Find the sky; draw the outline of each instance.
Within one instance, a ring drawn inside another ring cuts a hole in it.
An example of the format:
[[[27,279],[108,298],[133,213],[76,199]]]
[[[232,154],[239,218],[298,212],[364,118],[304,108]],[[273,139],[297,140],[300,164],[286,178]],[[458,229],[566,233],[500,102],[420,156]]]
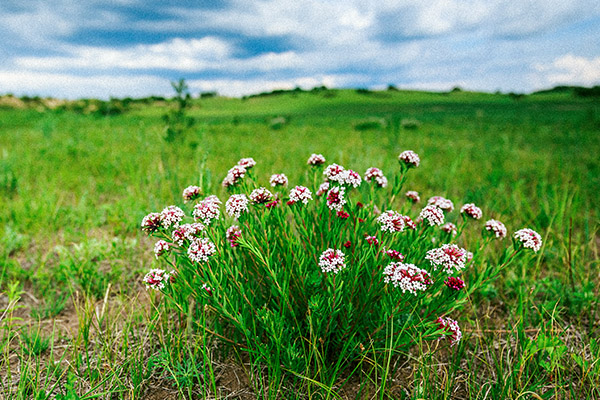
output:
[[[600,85],[600,1],[594,0],[267,0],[194,1],[189,0],[0,0],[0,93],[75,98],[143,97],[151,95],[172,96],[171,80],[186,79],[192,95],[211,90],[227,96],[239,96],[277,89],[310,88],[317,86],[382,89],[392,84],[399,88],[441,91],[458,86],[469,90],[525,93],[558,85]]]

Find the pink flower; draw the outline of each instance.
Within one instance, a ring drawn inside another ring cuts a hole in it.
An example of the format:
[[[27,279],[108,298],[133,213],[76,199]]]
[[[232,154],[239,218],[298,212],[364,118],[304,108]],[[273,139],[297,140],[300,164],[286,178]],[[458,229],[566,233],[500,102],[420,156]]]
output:
[[[502,239],[506,237],[507,235],[507,229],[505,225],[501,222],[493,219],[489,220],[485,223],[485,229],[490,232],[494,234],[496,238]]]
[[[188,249],[188,256],[191,261],[200,263],[208,261],[210,256],[214,255],[216,252],[216,247],[207,237],[202,239],[196,239],[193,241]]]
[[[349,241],[347,241],[344,243],[343,244],[344,247],[349,248],[351,247],[351,241],[347,240]]]
[[[192,224],[184,224],[180,226],[180,227],[173,231],[172,235],[173,241],[178,245],[182,247],[185,241],[191,241],[201,233],[205,228],[204,224],[198,223],[194,223]]]
[[[317,196],[321,196],[326,193],[329,189],[330,185],[328,181],[326,181],[320,185],[316,193]]]
[[[307,162],[308,165],[314,166],[318,166],[324,164],[326,161],[322,154],[315,154],[313,153],[309,158]]]
[[[526,228],[527,229],[522,229],[514,233],[514,237],[523,245],[523,247],[532,249],[535,252],[539,251],[542,245],[542,240],[540,235],[536,232],[530,229]]]
[[[444,214],[442,210],[438,207],[434,205],[429,205],[423,208],[419,215],[419,219],[424,221],[425,219],[429,224],[431,226],[438,225],[442,225],[444,222]]]
[[[440,336],[440,340],[445,339],[448,335],[450,338],[450,343],[451,347],[455,345],[461,341],[462,335],[460,328],[458,324],[455,320],[448,318],[443,318],[441,317],[436,320],[439,326],[439,329],[444,331],[447,333],[441,337]]]
[[[345,255],[341,250],[337,250],[330,248],[322,253],[319,259],[319,265],[324,273],[331,272],[336,274],[344,268],[345,268]]]
[[[414,152],[410,150],[408,150],[401,153],[398,158],[400,162],[409,168],[414,167],[418,167],[420,163],[420,159],[418,155]]]
[[[482,216],[482,210],[474,204],[472,203],[467,203],[461,207],[460,213],[477,220],[481,218]]]
[[[175,206],[169,206],[162,210],[160,217],[161,223],[164,229],[168,229],[173,226],[177,227],[182,220],[185,216],[185,213],[179,208]]]
[[[227,187],[236,186],[234,185],[238,184],[245,175],[246,171],[246,168],[240,165],[236,165],[230,169],[227,174],[222,183],[222,186]]]
[[[161,269],[152,269],[144,276],[143,281],[147,289],[151,288],[155,290],[160,290],[165,288],[166,284],[168,284],[170,280],[170,274],[166,273],[166,271]]]
[[[405,195],[411,202],[416,203],[420,201],[420,197],[418,192],[416,191],[407,191]]]
[[[338,180],[340,184],[350,186],[356,188],[361,185],[362,180],[359,174],[356,172],[352,170],[344,170],[340,175]]]
[[[377,246],[378,244],[379,246],[379,242],[376,236],[366,236],[365,239],[366,240],[368,244]]]
[[[450,212],[454,210],[454,206],[451,200],[445,198],[440,196],[432,196],[428,201],[428,205],[434,205],[443,210],[446,211]]]
[[[249,201],[245,194],[234,194],[229,197],[226,203],[226,212],[231,216],[239,220],[240,215],[244,212],[248,212],[248,205]]]
[[[329,209],[337,211],[341,211],[343,207],[346,203],[344,196],[345,192],[345,188],[336,186],[329,190],[327,197],[327,205]]]
[[[392,210],[388,210],[380,215],[376,220],[381,226],[381,231],[393,233],[394,232],[401,232],[405,229],[406,223],[404,216]]]
[[[346,219],[349,218],[350,215],[346,212],[342,210],[336,213],[337,216],[342,219]]]
[[[216,196],[209,196],[195,205],[192,215],[196,221],[201,221],[208,226],[214,220],[219,219],[220,213],[220,209],[219,204],[221,203]]]
[[[388,181],[386,177],[385,177],[380,169],[374,167],[370,167],[365,173],[365,181],[370,182],[375,181],[378,187],[383,187],[381,188],[387,187],[388,183]]]
[[[255,189],[253,190],[250,195],[250,199],[255,203],[257,204],[261,204],[269,202],[273,197],[273,195],[270,191],[263,187],[259,187],[261,188]]]
[[[407,227],[410,229],[416,229],[416,224],[409,216],[403,215],[402,217],[404,220],[406,228]]]
[[[200,197],[201,193],[201,188],[197,186],[187,186],[189,187],[185,188],[182,195],[185,203],[192,201]]]
[[[270,184],[272,187],[281,186],[287,186],[288,184],[288,178],[283,174],[273,174],[270,178]]]
[[[337,164],[332,164],[328,166],[327,166],[323,173],[328,181],[333,181],[342,183],[341,181],[344,177],[342,173],[344,172],[344,168],[341,166]]]
[[[419,268],[412,264],[404,264],[400,262],[392,262],[384,269],[383,274],[385,275],[384,282],[387,283],[392,283],[394,287],[400,287],[403,292],[407,292],[417,295],[417,291],[425,291],[429,285],[433,283],[430,278],[429,273],[425,270]]]
[[[239,245],[237,241],[241,236],[242,233],[240,227],[236,225],[232,225],[227,229],[226,233],[226,237],[229,242],[231,247],[236,247]]]
[[[160,240],[156,242],[154,249],[154,251],[156,259],[169,252],[171,247],[169,243],[163,240]]]
[[[277,198],[276,199],[266,204],[265,207],[270,209],[276,207],[279,201]]]
[[[457,228],[455,224],[449,222],[441,226],[441,230],[446,233],[450,234],[454,237],[457,233]]]
[[[149,234],[155,232],[161,228],[161,213],[151,213],[143,218],[141,225],[141,229]]]
[[[396,261],[400,261],[400,262],[404,261],[405,258],[403,254],[396,250],[389,249],[384,252],[393,260]]]
[[[458,291],[462,290],[465,286],[465,284],[463,280],[459,278],[455,277],[448,277],[444,282],[445,285],[449,288]]]
[[[248,170],[257,164],[253,158],[243,158],[238,161],[237,165],[242,167],[246,169],[244,170]]]
[[[213,289],[206,284],[203,284],[202,289],[205,290],[208,295],[211,296],[213,295]]]
[[[436,248],[428,251],[425,257],[425,259],[429,260],[435,271],[440,267],[444,269],[448,274],[452,274],[454,271],[458,272],[464,268],[467,261],[467,251],[454,244],[443,244],[440,248]]]
[[[301,202],[306,205],[312,198],[312,192],[307,188],[303,186],[296,186],[289,192],[289,202],[293,204],[298,203],[296,202]]]

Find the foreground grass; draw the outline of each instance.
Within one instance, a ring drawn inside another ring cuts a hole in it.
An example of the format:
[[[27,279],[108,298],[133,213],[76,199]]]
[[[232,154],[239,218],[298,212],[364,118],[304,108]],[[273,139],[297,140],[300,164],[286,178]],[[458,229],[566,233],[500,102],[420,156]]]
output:
[[[171,145],[164,143],[163,108],[152,106],[109,118],[28,110],[0,110],[0,216],[2,243],[0,250],[0,324],[3,353],[0,368],[5,398],[83,398],[92,396],[130,398],[406,398],[599,398],[600,372],[598,337],[598,217],[597,194],[600,190],[600,105],[559,96],[531,96],[516,102],[505,96],[467,93],[437,94],[391,92],[360,95],[348,90],[315,94],[303,93],[242,100],[217,98],[207,100],[190,111],[199,121],[181,142]],[[490,217],[504,220],[511,232],[528,225],[542,233],[546,244],[532,264],[515,266],[471,300],[471,306],[460,319],[466,338],[458,349],[433,351],[425,344],[381,360],[368,357],[353,371],[336,371],[315,381],[299,378],[265,383],[262,368],[234,352],[215,347],[210,335],[200,335],[186,323],[186,315],[164,315],[157,307],[161,300],[141,289],[140,278],[154,263],[150,242],[137,230],[143,215],[180,200],[182,188],[197,183],[202,171],[205,184],[221,195],[219,184],[227,169],[241,157],[253,157],[260,163],[256,168],[265,183],[271,173],[284,172],[294,184],[304,176],[306,159],[312,151],[361,172],[373,165],[394,172],[399,151],[410,148],[421,155],[423,165],[412,175],[408,189],[418,190],[424,198],[442,194],[458,203],[475,202]],[[420,122],[412,130],[409,119]],[[283,123],[273,124],[276,117],[283,117]]]

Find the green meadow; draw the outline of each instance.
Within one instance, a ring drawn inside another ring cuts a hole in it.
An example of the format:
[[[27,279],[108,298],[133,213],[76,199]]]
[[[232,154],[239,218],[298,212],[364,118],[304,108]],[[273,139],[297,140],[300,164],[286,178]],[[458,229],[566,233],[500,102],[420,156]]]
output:
[[[144,216],[172,204],[183,207],[182,189],[195,184],[225,200],[228,194],[220,185],[228,170],[242,157],[254,157],[256,177],[266,187],[272,173],[286,173],[292,186],[310,179],[306,161],[312,153],[322,153],[329,163],[336,163],[363,173],[369,167],[379,167],[389,178],[398,172],[398,153],[411,149],[421,156],[421,165],[412,171],[404,190],[417,190],[422,201],[410,211],[415,218],[430,196],[441,195],[452,200],[456,208],[471,201],[483,209],[482,223],[492,218],[504,221],[510,234],[521,228],[532,228],[542,235],[543,247],[529,263],[513,265],[469,299],[469,307],[456,317],[463,329],[463,340],[457,348],[415,347],[386,361],[385,385],[378,374],[355,375],[343,370],[333,384],[315,383],[313,391],[287,392],[263,398],[300,399],[481,399],[600,399],[599,285],[600,102],[595,98],[578,98],[569,92],[516,96],[459,91],[444,93],[405,91],[316,90],[309,92],[290,92],[239,99],[216,97],[192,100],[185,115],[194,120],[173,142],[165,141],[166,122],[163,116],[176,106],[171,102],[131,103],[124,112],[110,116],[62,110],[0,108],[0,396],[9,399],[75,399],[92,398],[165,399],[188,398],[249,399],[260,398],[255,376],[250,376],[243,356],[215,347],[201,354],[196,349],[212,339],[205,333],[174,329],[175,317],[161,313],[159,295],[147,291],[140,280],[150,268],[161,268],[153,253],[153,243],[139,228]],[[177,343],[178,356],[164,350]],[[493,247],[509,246],[510,237]]]

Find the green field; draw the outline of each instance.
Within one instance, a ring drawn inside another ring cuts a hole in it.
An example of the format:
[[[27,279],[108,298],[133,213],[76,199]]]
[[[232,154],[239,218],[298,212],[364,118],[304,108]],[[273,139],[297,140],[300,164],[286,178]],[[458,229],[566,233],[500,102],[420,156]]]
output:
[[[143,216],[171,204],[183,206],[182,189],[196,184],[224,199],[228,196],[220,184],[228,169],[243,157],[254,157],[258,179],[266,186],[271,173],[286,173],[292,186],[308,178],[306,160],[311,153],[322,153],[329,163],[337,163],[361,172],[374,165],[393,177],[398,168],[397,155],[408,148],[420,154],[421,166],[413,171],[405,189],[420,191],[422,201],[437,194],[453,200],[456,207],[472,201],[484,210],[484,219],[502,219],[511,233],[526,226],[540,232],[545,244],[532,263],[512,266],[484,290],[477,292],[459,317],[465,339],[455,351],[416,348],[399,357],[384,390],[379,380],[345,380],[343,372],[328,390],[317,385],[314,393],[298,393],[298,398],[490,398],[600,398],[599,285],[600,102],[593,99],[578,99],[567,93],[530,95],[516,100],[506,95],[464,92],[440,93],[393,91],[358,93],[353,90],[327,90],[235,99],[217,97],[194,101],[187,113],[196,121],[176,142],[166,142],[163,116],[173,104],[133,105],[121,115],[103,116],[67,111],[0,108],[0,340],[3,348],[0,364],[0,398],[41,399],[51,392],[66,400],[95,394],[103,398],[256,398],[256,388],[245,374],[244,359],[215,349],[210,379],[198,377],[193,357],[179,359],[164,357],[165,337],[171,335],[193,350],[204,339],[189,332],[172,333],[172,321],[158,310],[156,297],[145,290],[140,280],[149,269],[159,265],[152,252],[153,243],[138,229]]]

